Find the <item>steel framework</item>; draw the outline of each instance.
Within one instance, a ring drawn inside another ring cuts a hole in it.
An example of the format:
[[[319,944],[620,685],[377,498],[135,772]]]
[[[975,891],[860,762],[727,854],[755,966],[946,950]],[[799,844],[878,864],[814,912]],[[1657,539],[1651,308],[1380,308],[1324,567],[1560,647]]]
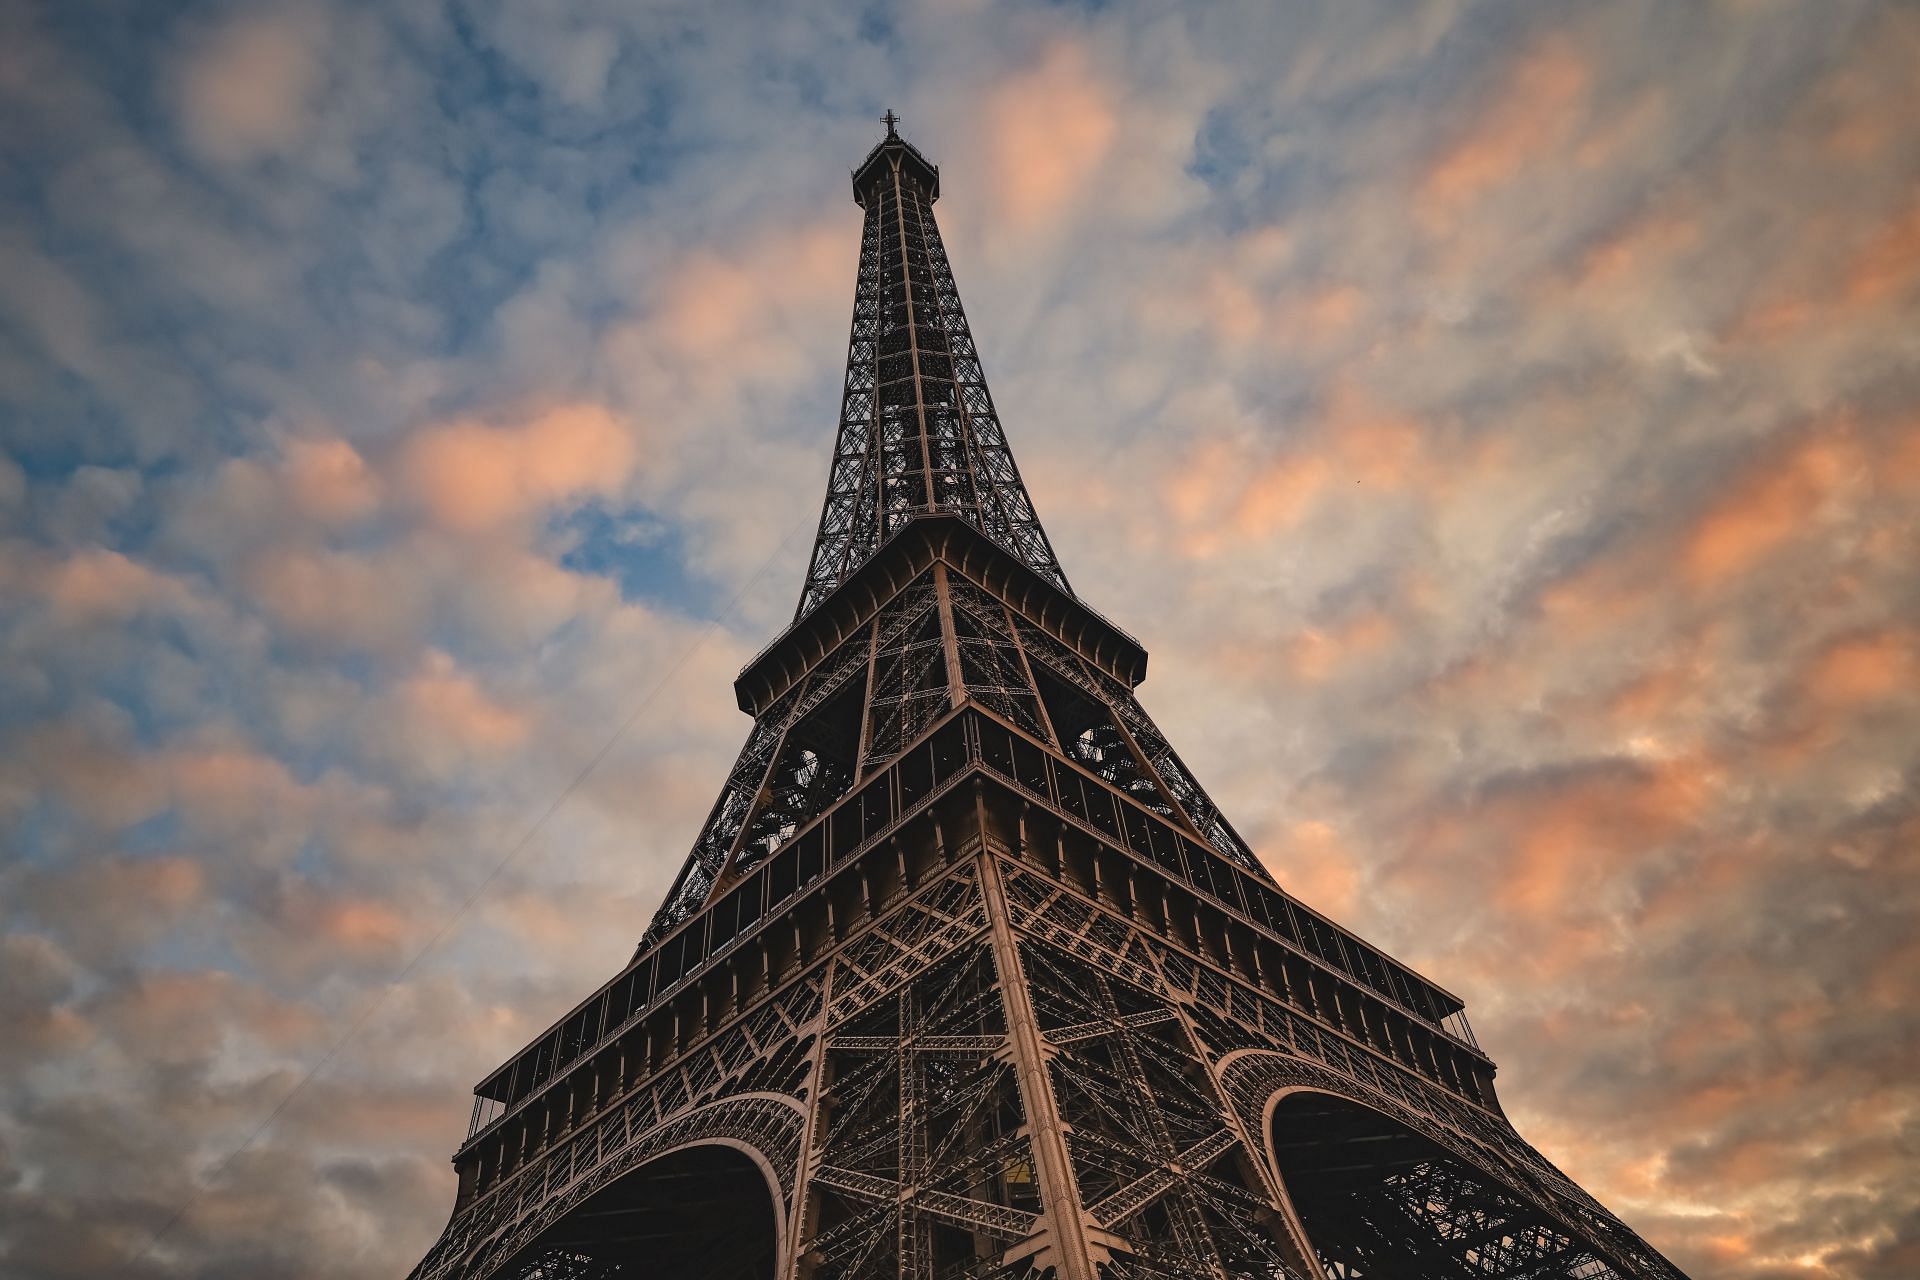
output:
[[[1531,1148],[1504,1118],[1458,999],[1283,892],[1218,810],[1135,698],[1146,653],[1072,594],[1022,485],[987,392],[932,214],[939,174],[892,123],[853,179],[865,220],[845,395],[818,540],[795,621],[735,682],[754,727],[667,899],[624,970],[479,1085],[452,1220],[414,1277],[776,1276],[783,1280],[1093,1280],[1097,1277],[1679,1277],[1677,1270]]]

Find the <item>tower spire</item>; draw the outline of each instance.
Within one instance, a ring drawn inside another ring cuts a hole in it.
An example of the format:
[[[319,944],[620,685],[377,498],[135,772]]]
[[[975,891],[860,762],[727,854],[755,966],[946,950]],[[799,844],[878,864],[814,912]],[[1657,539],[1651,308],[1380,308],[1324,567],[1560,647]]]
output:
[[[865,219],[841,417],[819,531],[794,623],[740,673],[735,686],[739,704],[757,723],[700,837],[648,931],[649,940],[677,926],[903,749],[948,711],[969,703],[985,707],[1082,764],[1246,873],[1271,879],[1132,695],[1146,669],[1146,651],[1074,596],[1028,496],[997,418],[931,208],[939,193],[938,168],[897,132],[898,117],[887,111],[888,132],[851,176]]]
[[[865,216],[839,428],[820,525],[796,619],[815,607],[896,532],[917,516],[938,512],[958,515],[1057,586],[1069,588],[1015,464],[992,401],[931,206],[939,197],[939,169],[897,132],[898,117],[889,109],[883,119],[888,131],[852,175],[853,193]]]

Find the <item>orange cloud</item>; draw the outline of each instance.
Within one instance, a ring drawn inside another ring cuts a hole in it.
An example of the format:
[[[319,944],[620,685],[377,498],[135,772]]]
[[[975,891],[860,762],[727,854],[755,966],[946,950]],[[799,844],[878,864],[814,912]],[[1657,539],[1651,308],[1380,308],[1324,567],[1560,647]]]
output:
[[[75,951],[89,955],[120,955],[178,924],[185,911],[206,901],[209,877],[199,861],[172,855],[104,853],[16,881],[14,900],[38,918],[72,938]]]
[[[490,923],[514,936],[521,944],[538,948],[583,948],[628,937],[633,903],[629,897],[575,887],[538,892],[502,891],[491,894],[483,909]]]
[[[783,392],[817,372],[819,335],[846,326],[846,287],[856,264],[843,215],[836,214],[806,225],[769,224],[717,246],[678,252],[667,269],[645,281],[645,304],[638,313],[606,328],[596,356],[616,382],[626,404],[673,402],[677,410],[650,443],[660,451],[680,442],[671,427],[740,421],[745,401],[776,389]],[[677,474],[673,457],[649,458],[649,476]],[[643,256],[653,247],[642,243],[637,249]]]
[[[1891,222],[1870,238],[1847,269],[1844,295],[1847,302],[1856,305],[1870,304],[1901,292],[1920,278],[1920,197],[1916,197]]]
[[[1232,529],[1245,537],[1263,537],[1297,524],[1303,517],[1314,499],[1329,486],[1333,469],[1327,460],[1315,454],[1283,456],[1239,475],[1244,485],[1236,501],[1229,508]]]
[[[1304,350],[1324,350],[1368,331],[1359,322],[1366,313],[1367,296],[1355,285],[1334,280],[1284,286],[1264,284],[1252,277],[1258,269],[1247,262],[1258,254],[1241,245],[1232,253],[1233,263],[1198,272],[1192,283],[1176,283],[1144,292],[1135,302],[1135,313],[1145,325],[1176,340],[1185,340],[1196,329],[1204,330],[1218,346],[1233,351],[1270,351],[1292,356]],[[1272,231],[1264,234],[1284,238]]]
[[[1279,842],[1280,847],[1267,859],[1286,888],[1314,907],[1339,919],[1353,908],[1360,885],[1359,861],[1331,824],[1311,819],[1290,825]]]
[[[103,898],[138,900],[149,910],[172,912],[198,900],[205,889],[206,877],[201,865],[189,859],[173,855],[135,858],[110,858],[88,868],[89,888]]]
[[[1164,495],[1170,512],[1186,527],[1180,544],[1189,555],[1206,556],[1220,549],[1230,536],[1255,541],[1298,525],[1322,498],[1347,489],[1368,496],[1381,491],[1399,491],[1415,484],[1437,489],[1449,476],[1432,465],[1427,443],[1429,429],[1411,417],[1379,403],[1353,383],[1342,383],[1293,446],[1276,452],[1251,439],[1210,440],[1196,449],[1164,479]],[[1467,459],[1469,469],[1480,460]]]
[[[1889,628],[1849,637],[1828,646],[1814,662],[1805,677],[1805,690],[1814,700],[1828,707],[1846,707],[1872,702],[1915,690],[1920,673],[1914,633],[1904,629]]]
[[[284,1050],[305,1043],[322,1025],[310,1010],[275,998],[263,988],[222,971],[143,971],[132,984],[116,991],[101,1005],[102,1020],[142,1056],[179,1060],[200,1057],[216,1049],[231,1036],[237,1035]]]
[[[1835,215],[1808,215],[1800,230],[1809,250],[1792,258],[1781,278],[1766,282],[1727,326],[1728,343],[1769,344],[1804,334],[1818,326],[1832,326],[1851,322],[1876,323],[1888,305],[1897,307],[1920,281],[1920,196],[1915,196],[1872,232],[1862,236],[1852,223]],[[1854,243],[1853,251],[1836,267],[1826,267],[1818,277],[1792,268],[1797,259],[1816,259],[1812,248],[1831,242]]]
[[[1297,634],[1285,647],[1285,660],[1295,677],[1304,683],[1321,683],[1349,663],[1379,652],[1393,640],[1395,631],[1390,621],[1379,612],[1367,612],[1331,629],[1308,629]]]
[[[377,1091],[359,1082],[336,1085],[326,1082],[311,1092],[307,1105],[293,1109],[281,1122],[281,1127],[299,1133],[304,1141],[332,1147],[350,1143],[378,1148],[431,1149],[446,1142],[447,1123],[443,1089],[408,1079],[403,1085],[385,1081]]]
[[[709,252],[694,253],[679,263],[660,289],[651,331],[652,339],[688,358],[726,359],[738,377],[739,360],[756,369],[801,358],[791,349],[783,311],[808,308],[828,298],[841,299],[850,267],[844,225],[831,221],[765,235],[729,249],[725,256]]]
[[[225,825],[255,821],[274,813],[290,822],[294,817],[290,803],[305,790],[280,759],[240,744],[218,744],[172,752],[163,759],[176,799],[202,819]]]
[[[1459,139],[1433,161],[1420,182],[1417,195],[1426,214],[1451,213],[1520,176],[1530,164],[1561,145],[1570,137],[1584,110],[1592,78],[1591,67],[1567,39],[1554,39],[1535,46],[1516,60],[1496,94]]]
[[[1920,417],[1898,426],[1892,433],[1891,439],[1882,456],[1876,460],[1874,474],[1877,480],[1890,491],[1905,492],[1920,490]]]
[[[1920,969],[1920,937],[1914,937],[1894,946],[1877,960],[1863,978],[1861,991],[1869,1002],[1890,1012],[1909,1007],[1913,998]],[[1904,835],[1910,849],[1920,843],[1920,823],[1910,823]]]
[[[1118,120],[1112,90],[1096,76],[1082,47],[1067,43],[1052,45],[1037,66],[994,90],[983,110],[990,176],[1001,213],[1000,222],[1017,230],[1029,230],[1050,223],[1086,189],[1107,156],[1117,132]]]
[[[1303,312],[1308,330],[1314,334],[1337,335],[1348,330],[1363,306],[1365,299],[1359,290],[1350,285],[1330,285],[1316,292],[1307,299]]]
[[[1669,877],[1650,886],[1640,904],[1636,919],[1637,928],[1648,935],[1666,929],[1686,933],[1698,922],[1702,903],[1731,900],[1748,885],[1771,852],[1765,837],[1749,837],[1722,842],[1717,840],[1688,859],[1685,875]]]
[[[1550,937],[1529,953],[1544,971],[1563,972],[1612,942],[1609,929],[1590,919],[1599,886],[1621,883],[1623,870],[1645,859],[1666,856],[1667,846],[1697,827],[1720,789],[1721,770],[1709,757],[1678,757],[1649,764],[1616,761],[1531,779],[1489,793],[1477,801],[1431,815],[1414,837],[1413,850],[1399,873],[1432,891],[1450,892],[1456,878],[1485,887],[1497,904],[1524,920],[1551,924]],[[1469,858],[1487,858],[1488,865],[1469,869]]]
[[[247,15],[227,23],[208,40],[186,66],[179,85],[179,107],[187,135],[203,153],[224,161],[242,161],[292,148],[312,126],[313,100],[324,86],[326,71],[321,54],[325,36],[318,11]]]
[[[1326,460],[1313,454],[1287,454],[1264,460],[1249,457],[1254,447],[1246,441],[1215,441],[1198,447],[1165,479],[1165,499],[1171,512],[1185,528],[1178,545],[1190,556],[1203,557],[1216,553],[1233,538],[1258,539],[1296,524],[1327,485],[1331,471]]]
[[[408,917],[388,904],[370,899],[334,898],[313,903],[300,917],[314,937],[330,946],[358,955],[379,956],[394,953],[411,932]]]
[[[1374,489],[1397,489],[1416,484],[1429,487],[1443,479],[1429,452],[1430,428],[1413,417],[1379,401],[1357,384],[1345,381],[1336,387],[1326,412],[1324,430],[1346,480]],[[1463,459],[1471,468],[1480,460]]]
[[[1181,521],[1192,522],[1203,519],[1216,498],[1219,488],[1231,474],[1236,451],[1229,442],[1214,440],[1202,444],[1188,455],[1183,465],[1167,474],[1164,495],[1169,508]]]
[[[662,326],[662,337],[674,348],[686,354],[714,354],[739,340],[755,319],[761,296],[760,281],[741,265],[702,254],[687,261],[675,271],[664,294],[662,309],[668,322]]]
[[[1812,526],[1824,506],[1857,478],[1863,465],[1857,449],[1843,427],[1818,431],[1784,456],[1768,459],[1757,465],[1705,514],[1687,537],[1679,555],[1684,572],[1697,583],[1719,582],[1748,570]]]
[[[1366,297],[1358,288],[1346,283],[1325,283],[1301,293],[1281,296],[1259,317],[1260,335],[1269,348],[1285,352],[1295,352],[1302,348],[1322,348],[1336,343],[1352,334],[1366,306]]]
[[[519,745],[527,739],[533,726],[530,717],[493,699],[447,655],[436,651],[429,654],[419,669],[402,682],[397,691],[398,711],[414,735],[442,750],[457,748],[464,754],[495,754]]]
[[[100,830],[136,824],[165,810],[168,798],[165,781],[151,759],[101,737],[72,719],[51,722],[15,740],[5,758],[0,758],[0,801],[16,813],[40,795],[57,796],[76,815]]]
[[[1603,287],[1627,275],[1657,269],[1675,253],[1695,243],[1698,237],[1698,223],[1692,216],[1662,209],[1621,226],[1590,249],[1581,263],[1577,285],[1581,289]]]
[[[1680,653],[1673,659],[1643,671],[1607,695],[1603,709],[1609,719],[1623,730],[1653,727],[1694,706],[1703,684],[1704,664],[1692,653]]]
[[[1572,144],[1571,155],[1578,165],[1587,170],[1600,169],[1620,158],[1630,156],[1636,148],[1644,147],[1653,136],[1670,125],[1670,94],[1664,88],[1651,88],[1638,93],[1624,104],[1615,105],[1593,120],[1586,133]]]
[[[427,430],[408,443],[400,468],[411,493],[433,520],[449,530],[472,533],[500,526],[567,499],[619,491],[638,461],[638,451],[631,430],[598,405],[582,404],[553,408],[518,426],[498,427],[460,421]]]
[[[301,636],[325,644],[381,650],[407,645],[423,624],[428,608],[425,587],[396,554],[380,557],[319,549],[281,547],[268,549],[248,560],[244,575],[250,598],[280,625]]]
[[[1254,341],[1271,330],[1262,298],[1235,272],[1223,270],[1209,274],[1192,297],[1170,297],[1166,292],[1155,290],[1139,300],[1143,317],[1171,334],[1203,323],[1221,344],[1234,348]]]
[[[1350,285],[1326,285],[1302,302],[1296,293],[1273,284],[1274,273],[1290,261],[1294,252],[1292,237],[1284,226],[1267,224],[1230,237],[1225,243],[1182,261],[1172,275],[1134,293],[1130,300],[1133,312],[1143,324],[1173,340],[1184,340],[1197,329],[1204,330],[1223,348],[1244,348],[1257,342],[1282,347],[1319,337],[1305,323],[1315,317],[1330,328],[1327,337],[1345,329],[1364,300]]]
[[[346,524],[369,516],[379,505],[380,491],[379,481],[353,446],[342,439],[295,440],[287,446],[283,475],[287,494],[298,509],[326,525]]]
[[[49,567],[40,584],[56,620],[64,625],[78,626],[127,620],[150,606],[181,607],[191,601],[188,589],[178,581],[110,549],[93,546]]]
[[[1597,583],[1565,593],[1550,592],[1544,601],[1550,632],[1525,637],[1533,643],[1522,652],[1507,655],[1516,678],[1532,678],[1534,686],[1523,691],[1512,686],[1494,689],[1489,678],[1461,691],[1469,697],[1535,703],[1564,731],[1607,750],[1642,760],[1683,756],[1702,750],[1719,686],[1716,678],[1729,648],[1730,629],[1713,620],[1670,628],[1661,643],[1623,664],[1607,642],[1614,625],[1633,626],[1635,611],[1651,602],[1624,592],[1617,583]],[[1536,662],[1543,652],[1566,651],[1572,641],[1597,640],[1602,661],[1593,678],[1559,686]]]

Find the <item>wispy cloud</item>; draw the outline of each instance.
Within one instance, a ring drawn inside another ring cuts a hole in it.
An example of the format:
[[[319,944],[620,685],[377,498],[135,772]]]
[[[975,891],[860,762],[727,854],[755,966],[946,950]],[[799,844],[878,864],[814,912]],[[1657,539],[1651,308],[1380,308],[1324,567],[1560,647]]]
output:
[[[0,188],[0,784],[0,1268],[17,1275],[396,1275],[444,1222],[468,1086],[623,961],[689,843],[743,729],[728,682],[788,615],[826,469],[858,243],[845,179],[891,104],[943,170],[942,225],[1020,463],[1077,587],[1154,650],[1146,700],[1282,881],[1464,993],[1520,1128],[1694,1275],[1879,1280],[1914,1271],[1916,773],[1920,773],[1919,141],[1920,20],[1902,5],[1625,4],[1576,12],[1506,4],[1029,8],[936,4],[857,12],[614,3],[407,5],[196,3],[133,22],[88,3],[0,10],[0,96],[10,160]],[[221,1165],[646,696],[636,729],[269,1131]]]

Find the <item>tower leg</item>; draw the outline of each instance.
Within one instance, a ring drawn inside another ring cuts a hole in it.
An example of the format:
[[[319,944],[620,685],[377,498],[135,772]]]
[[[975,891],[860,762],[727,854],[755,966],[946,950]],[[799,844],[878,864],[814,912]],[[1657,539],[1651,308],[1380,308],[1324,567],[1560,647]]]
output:
[[[994,957],[1007,1012],[1013,1053],[1044,1204],[1048,1242],[1035,1259],[1037,1265],[1053,1265],[1060,1280],[1097,1280],[1095,1256],[1088,1237],[1089,1222],[1081,1203],[1047,1069],[1044,1049],[1008,913],[995,853],[983,839],[978,856],[979,875],[990,924]],[[976,807],[983,832],[985,828],[984,807]]]

